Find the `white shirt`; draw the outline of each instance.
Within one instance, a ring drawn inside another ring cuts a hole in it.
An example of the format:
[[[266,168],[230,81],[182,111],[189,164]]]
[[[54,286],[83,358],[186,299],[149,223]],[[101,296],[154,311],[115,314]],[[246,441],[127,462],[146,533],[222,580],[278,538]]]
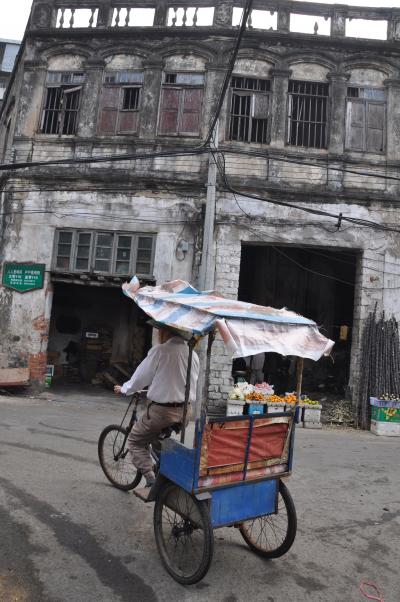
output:
[[[121,388],[122,394],[129,395],[148,386],[147,396],[149,400],[161,403],[184,402],[185,396],[185,389],[189,349],[187,343],[180,337],[176,336],[170,339],[165,343],[152,347],[147,356],[139,365],[129,381],[125,382]],[[189,402],[194,402],[196,398],[196,389],[199,372],[199,358],[193,351]]]

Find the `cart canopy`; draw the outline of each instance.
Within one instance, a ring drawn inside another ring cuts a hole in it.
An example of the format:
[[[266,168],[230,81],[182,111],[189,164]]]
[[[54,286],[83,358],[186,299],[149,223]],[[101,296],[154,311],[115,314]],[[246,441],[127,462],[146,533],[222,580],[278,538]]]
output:
[[[123,285],[123,292],[135,302],[147,315],[160,324],[197,336],[203,336],[216,327],[232,357],[242,357],[263,352],[274,352],[284,355],[292,355],[317,360],[323,355],[328,355],[335,343],[322,335],[314,322],[286,309],[276,309],[225,298],[215,292],[200,292],[184,281],[180,280],[171,281],[159,286],[149,286],[141,287],[136,276],[130,282]]]

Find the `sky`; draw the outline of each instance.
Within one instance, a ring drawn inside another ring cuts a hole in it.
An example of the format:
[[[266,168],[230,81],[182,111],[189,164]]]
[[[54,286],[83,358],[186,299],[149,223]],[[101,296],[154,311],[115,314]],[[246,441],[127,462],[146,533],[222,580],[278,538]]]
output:
[[[31,0],[0,0],[0,38],[4,39],[21,40],[24,32],[25,27],[29,14],[31,4]],[[347,3],[354,6],[368,6],[391,7],[400,8],[400,0],[351,0]],[[344,4],[347,2],[340,2],[340,0],[319,0],[319,2],[326,4],[342,3]],[[299,27],[302,28],[302,23],[299,21]]]

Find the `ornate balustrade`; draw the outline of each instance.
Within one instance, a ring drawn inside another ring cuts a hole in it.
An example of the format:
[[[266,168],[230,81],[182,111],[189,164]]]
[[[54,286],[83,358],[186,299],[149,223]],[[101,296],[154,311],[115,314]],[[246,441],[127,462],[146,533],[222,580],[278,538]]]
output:
[[[34,0],[33,14],[31,28],[36,29],[116,28],[149,26],[162,27],[207,27],[228,28],[237,27],[245,0],[179,0],[176,4],[166,0],[86,0],[53,0],[52,6],[39,0]],[[391,41],[400,41],[400,9],[359,7],[337,4],[332,5],[288,0],[254,0],[253,9],[247,26],[252,30],[269,30],[284,33],[323,35],[337,38],[350,37],[383,39]]]

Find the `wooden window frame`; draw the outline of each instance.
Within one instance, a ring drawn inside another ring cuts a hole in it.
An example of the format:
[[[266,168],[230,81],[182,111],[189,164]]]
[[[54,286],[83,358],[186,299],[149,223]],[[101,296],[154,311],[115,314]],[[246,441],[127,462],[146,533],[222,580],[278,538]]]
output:
[[[158,123],[157,132],[159,136],[174,137],[184,137],[199,138],[201,135],[203,110],[204,104],[204,95],[206,80],[206,73],[201,71],[186,72],[204,76],[203,77],[203,83],[199,84],[173,83],[167,83],[165,80],[167,75],[172,74],[185,74],[185,71],[169,71],[163,73],[163,82],[160,97],[158,116]],[[200,107],[196,112],[199,116],[199,126],[197,132],[184,131],[182,128],[183,117],[185,113],[190,113],[190,111],[184,111],[185,97],[185,93],[193,90],[201,90],[202,92]],[[162,131],[162,122],[164,111],[166,110],[163,106],[164,90],[176,90],[179,92],[179,96],[177,114],[177,126],[175,132],[170,132]]]
[[[54,272],[64,272],[79,274],[85,274],[89,273],[117,277],[128,277],[136,272],[138,248],[140,238],[152,238],[151,257],[149,268],[149,273],[138,273],[138,275],[148,278],[153,276],[156,239],[156,234],[152,233],[138,232],[132,232],[80,229],[62,228],[56,230],[52,267]],[[112,237],[111,255],[109,260],[110,264],[110,270],[101,270],[95,269],[96,252],[98,236],[102,234],[111,235]],[[126,273],[118,273],[116,269],[117,265],[117,259],[118,241],[120,236],[131,237],[131,242],[129,264],[129,271]],[[58,245],[64,243],[59,243],[60,234],[65,232],[72,233],[71,242],[71,252],[69,256],[69,263],[68,268],[61,267],[57,267],[58,251]],[[79,234],[91,234],[88,264],[88,269],[84,269],[76,268]]]
[[[387,97],[383,100],[373,99],[362,97],[354,97],[347,94],[346,99],[345,146],[345,150],[355,152],[382,155],[386,154],[387,146]],[[368,126],[368,109],[370,105],[375,106],[379,106],[383,108],[382,139],[382,150],[368,150],[368,130],[370,129]],[[352,104],[358,104],[364,107],[364,120],[362,136],[362,148],[357,148],[350,145],[351,112],[350,108]],[[374,90],[386,92],[384,88],[376,88],[369,86],[364,86],[349,85],[347,89],[352,88]]]

